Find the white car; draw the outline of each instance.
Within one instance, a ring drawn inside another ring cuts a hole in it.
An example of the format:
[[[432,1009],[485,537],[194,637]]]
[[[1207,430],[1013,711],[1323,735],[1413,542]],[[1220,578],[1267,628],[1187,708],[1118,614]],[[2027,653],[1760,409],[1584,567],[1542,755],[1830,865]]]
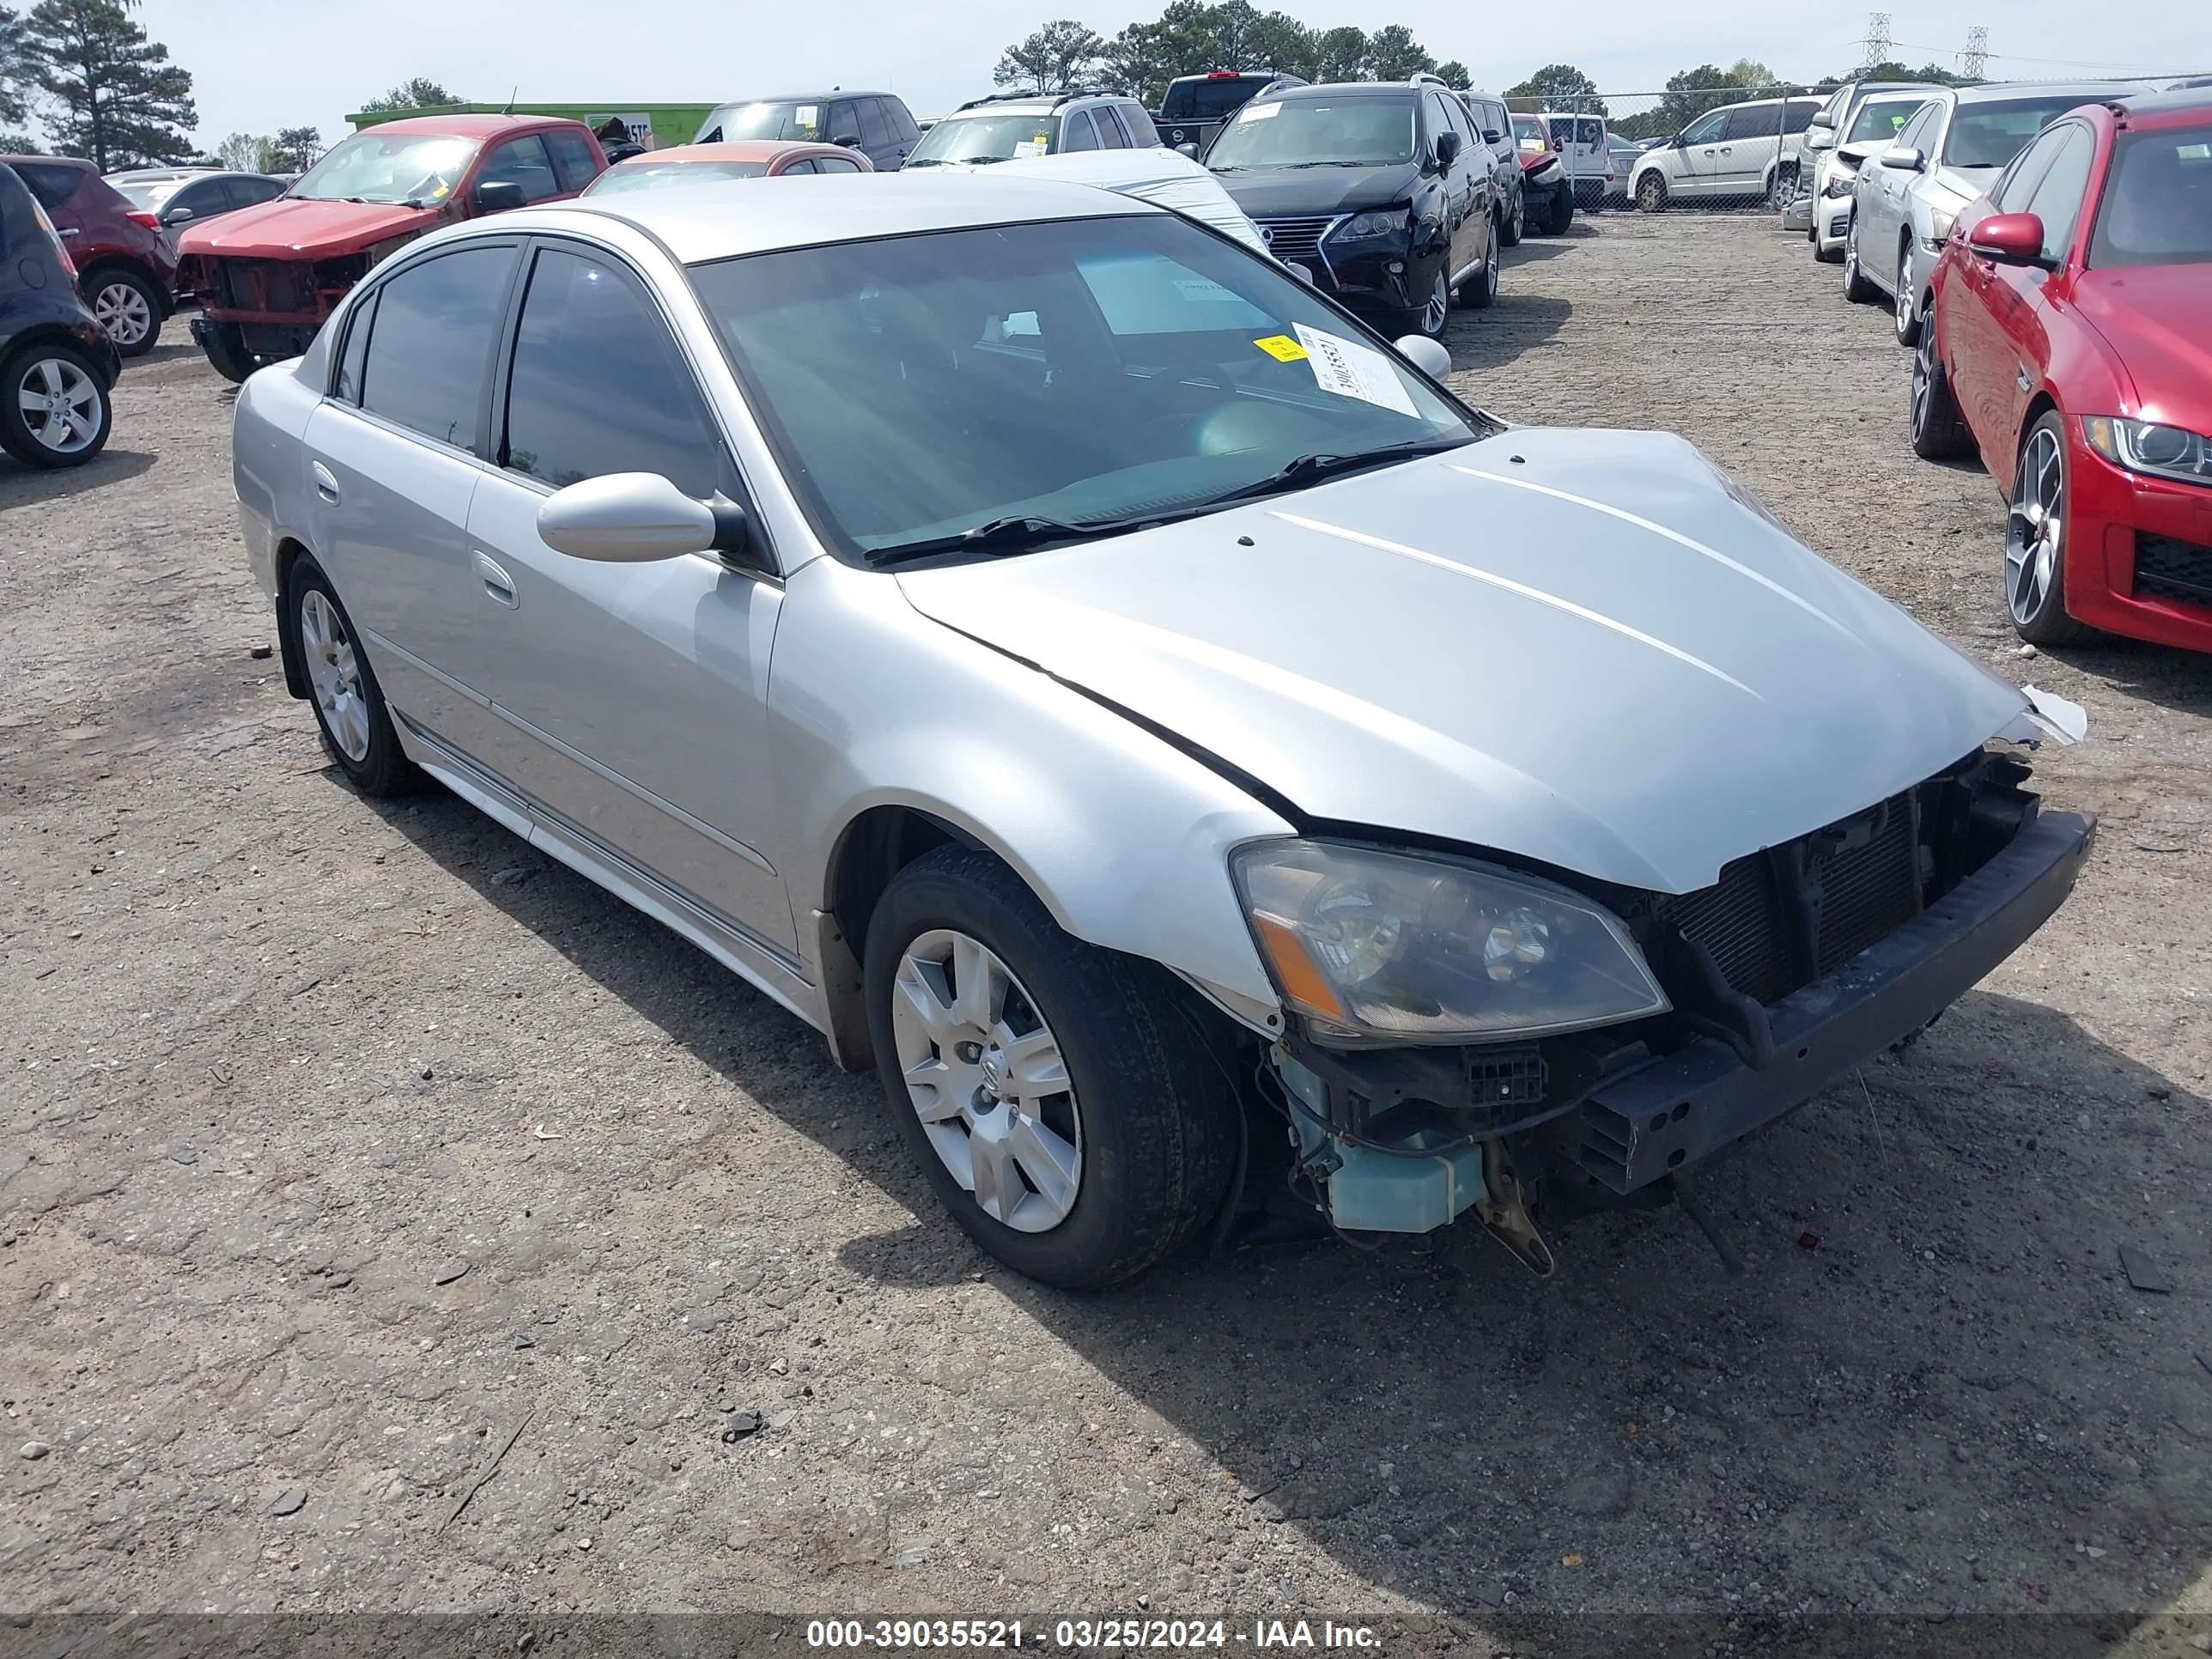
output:
[[[1821,106],[1820,98],[1753,100],[1715,108],[1695,118],[1668,141],[1645,151],[1638,161],[1631,187],[1632,199],[1642,211],[1658,211],[1673,203],[1778,198],[1794,191],[1802,137]]]
[[[1031,179],[1048,178],[1097,187],[1150,202],[1206,223],[1263,256],[1273,257],[1261,231],[1207,167],[1173,149],[1157,146],[1048,155],[1019,160],[1018,165],[986,176]]]
[[[1840,143],[1820,151],[1813,180],[1813,222],[1810,235],[1818,258],[1826,263],[1841,258],[1852,212],[1854,186],[1857,173],[1869,157],[1886,149],[1929,100],[1928,90],[1881,94],[1868,99],[1854,113]]]

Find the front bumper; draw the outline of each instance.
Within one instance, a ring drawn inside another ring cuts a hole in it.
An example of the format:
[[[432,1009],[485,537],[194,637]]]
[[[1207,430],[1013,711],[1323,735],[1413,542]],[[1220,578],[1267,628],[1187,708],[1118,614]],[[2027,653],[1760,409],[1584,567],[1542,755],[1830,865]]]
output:
[[[1783,208],[1781,217],[1782,228],[1787,231],[1802,231],[1810,228],[1813,223],[1814,198],[1808,194],[1802,193],[1792,198]]]
[[[1723,1043],[1707,1038],[1599,1084],[1577,1109],[1546,1124],[1539,1133],[1574,1174],[1616,1195],[1625,1195],[1700,1163],[1785,1115],[1869,1059],[1920,1030],[2010,955],[2057,910],[2073,889],[2095,837],[2094,818],[2069,813],[2045,813],[2031,821],[2011,842],[1919,915],[1825,978],[1768,1007],[1775,1057],[1764,1070],[1753,1070]]]
[[[2212,487],[2132,474],[2104,459],[2079,438],[2077,422],[2069,421],[2069,538],[2065,569],[2067,609],[2079,621],[2118,635],[2184,649],[2212,652]]]

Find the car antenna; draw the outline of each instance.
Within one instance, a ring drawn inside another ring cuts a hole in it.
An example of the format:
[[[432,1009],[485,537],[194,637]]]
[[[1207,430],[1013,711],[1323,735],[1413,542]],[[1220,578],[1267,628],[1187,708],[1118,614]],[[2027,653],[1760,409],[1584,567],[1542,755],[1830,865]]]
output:
[[[510,94],[510,97],[501,112],[504,116],[513,114],[514,100],[519,93],[519,83],[515,83]]]

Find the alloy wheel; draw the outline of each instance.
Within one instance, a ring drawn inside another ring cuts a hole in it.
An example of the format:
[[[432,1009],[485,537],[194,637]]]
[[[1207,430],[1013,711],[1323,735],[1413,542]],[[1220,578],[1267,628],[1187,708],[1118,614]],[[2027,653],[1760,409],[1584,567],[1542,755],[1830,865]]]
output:
[[[1449,283],[1443,270],[1439,267],[1431,295],[1423,309],[1419,321],[1421,332],[1432,337],[1440,335],[1443,331],[1450,299]]]
[[[102,286],[94,295],[94,308],[96,319],[116,347],[127,348],[144,341],[153,327],[152,311],[145,295],[136,284],[118,280]]]
[[[989,947],[963,932],[941,928],[923,933],[906,946],[895,975],[891,1016],[897,1060],[909,1100],[934,1151],[955,1180],[991,1218],[1019,1232],[1046,1232],[1066,1220],[1079,1195],[1084,1170],[1082,1117],[1060,1044],[1022,983]]]
[[[90,447],[100,434],[99,387],[89,374],[76,363],[62,358],[42,358],[29,362],[17,385],[16,394],[24,424],[40,445],[58,454],[74,454]]]
[[[1858,227],[1855,216],[1848,222],[1845,242],[1844,282],[1847,295],[1855,293],[1859,286]]]
[[[311,587],[302,597],[299,614],[300,642],[313,696],[332,740],[349,760],[359,763],[368,757],[371,737],[369,714],[356,649],[335,606],[321,591]]]
[[[2023,627],[2033,623],[2049,604],[2059,565],[2065,508],[2063,459],[2058,436],[2047,428],[2038,427],[2025,447],[2008,515],[2005,553],[2007,595],[2014,621]]]
[[[1932,314],[1923,321],[1914,354],[1911,378],[1910,404],[1911,430],[1917,439],[1926,432],[1936,368],[1934,319]]]
[[[1913,302],[1914,285],[1914,252],[1909,240],[1901,249],[1897,274],[1893,314],[1895,330],[1901,343],[1912,343],[1916,313]]]

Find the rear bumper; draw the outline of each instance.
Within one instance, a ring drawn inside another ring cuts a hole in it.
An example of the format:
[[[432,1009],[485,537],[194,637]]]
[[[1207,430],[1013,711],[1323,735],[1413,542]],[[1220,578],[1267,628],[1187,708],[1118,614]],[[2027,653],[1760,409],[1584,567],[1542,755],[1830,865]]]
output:
[[[2046,813],[2030,822],[2009,845],[1923,914],[1826,978],[1769,1007],[1776,1055],[1768,1068],[1754,1071],[1718,1041],[1705,1039],[1598,1085],[1577,1109],[1543,1127],[1545,1143],[1576,1172],[1611,1194],[1626,1194],[1698,1164],[1784,1116],[1870,1058],[1923,1027],[2011,954],[2058,908],[2075,885],[2094,839],[2094,819],[2070,813]]]

